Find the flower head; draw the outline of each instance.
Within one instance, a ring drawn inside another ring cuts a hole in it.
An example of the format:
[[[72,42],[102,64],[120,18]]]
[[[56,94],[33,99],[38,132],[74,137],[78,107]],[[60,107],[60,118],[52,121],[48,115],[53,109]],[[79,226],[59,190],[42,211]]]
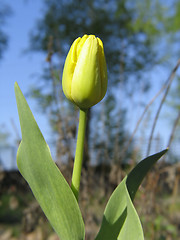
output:
[[[104,52],[103,44],[101,40],[93,35],[85,35],[81,38],[77,38],[73,43],[70,49],[65,62],[63,73],[62,81],[62,85],[64,93],[68,99],[75,103],[79,108],[83,109],[87,109],[91,107],[96,104],[103,99],[107,90],[107,70]]]

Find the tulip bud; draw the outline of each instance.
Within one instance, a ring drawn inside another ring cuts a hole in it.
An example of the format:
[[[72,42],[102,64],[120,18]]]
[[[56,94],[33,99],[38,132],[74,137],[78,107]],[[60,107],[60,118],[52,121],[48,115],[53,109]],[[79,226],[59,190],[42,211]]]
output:
[[[74,103],[81,109],[88,109],[102,100],[107,90],[107,70],[104,52],[103,44],[101,40],[93,35],[85,35],[81,38],[77,38],[73,43],[70,49],[66,59],[63,72],[62,83],[63,90],[66,97]]]

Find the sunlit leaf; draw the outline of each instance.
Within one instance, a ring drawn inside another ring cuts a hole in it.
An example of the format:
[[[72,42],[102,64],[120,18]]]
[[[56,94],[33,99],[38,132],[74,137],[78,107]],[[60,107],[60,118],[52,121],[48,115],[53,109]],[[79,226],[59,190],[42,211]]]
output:
[[[133,200],[138,189],[142,181],[147,174],[148,172],[157,161],[169,150],[167,149],[164,150],[160,152],[150,156],[146,158],[137,164],[135,168],[128,174],[127,180],[126,182],[128,191],[132,200]]]
[[[126,197],[127,213],[125,221],[123,226],[120,231],[119,235],[117,239],[120,240],[144,240],[144,238],[142,226],[140,220],[132,202],[126,186],[126,184],[124,184],[124,186],[126,193]]]
[[[16,98],[22,134],[22,140],[17,155],[17,164],[19,170],[30,186],[34,195],[38,201],[41,207],[54,229],[62,240],[83,240],[85,235],[84,230],[84,225],[80,210],[76,200],[68,184],[52,159],[49,148],[45,141],[26,101],[19,87],[16,82],[15,87]]]
[[[143,232],[140,221],[132,202],[140,184],[148,172],[158,159],[164,155],[168,151],[166,150],[148,157],[141,161],[117,187],[111,196],[107,204],[104,214],[100,230],[95,240],[125,240],[123,239],[130,240],[144,240]]]

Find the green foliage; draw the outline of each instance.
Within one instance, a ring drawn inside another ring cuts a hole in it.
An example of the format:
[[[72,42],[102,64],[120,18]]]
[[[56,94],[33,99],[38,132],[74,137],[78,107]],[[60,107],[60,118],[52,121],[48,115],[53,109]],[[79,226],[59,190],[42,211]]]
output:
[[[119,240],[128,239],[126,240],[136,239],[141,240],[139,239],[144,239],[141,224],[135,209],[132,203],[139,186],[151,167],[155,164],[157,160],[167,152],[167,149],[161,152],[148,157],[139,163],[129,174],[119,185],[115,190],[109,200],[105,210],[101,227],[99,232],[95,240],[110,240],[108,239],[114,240],[118,239]]]
[[[133,200],[137,191],[139,186],[144,178],[147,174],[149,170],[150,169],[151,169],[154,164],[166,153],[168,149],[167,149],[163,151],[150,156],[146,158],[138,164],[137,165],[129,174],[127,180],[127,185],[128,191],[132,200]]]
[[[68,184],[52,159],[49,148],[44,139],[37,125],[24,97],[17,84],[15,84],[15,90],[18,109],[22,133],[22,141],[18,150],[17,157],[17,163],[19,170],[30,186],[35,196],[44,212],[57,233],[62,240],[73,239],[81,240],[84,239],[84,225],[80,211],[76,200]]]
[[[141,224],[140,220],[137,213],[135,209],[128,193],[127,189],[126,188],[126,192],[127,212],[127,216],[125,220],[125,222],[122,229],[121,230],[118,236],[118,240],[122,240],[126,239],[129,240],[133,239],[144,240],[143,230]]]
[[[139,219],[137,214],[134,208],[126,187],[126,177],[119,185],[113,193],[110,199],[109,200],[105,210],[102,224],[99,232],[96,238],[96,240],[109,240],[109,239],[113,240],[120,239],[118,240],[124,239],[128,239],[128,240],[132,239],[130,236],[134,235],[134,238],[139,237],[143,240],[143,236],[142,233],[143,233]],[[132,223],[131,221],[133,221],[133,225]]]
[[[46,143],[23,95],[16,82],[15,89],[16,97],[22,133],[22,140],[17,153],[17,163],[19,170],[30,186],[35,196],[54,229],[62,240],[72,239],[83,240],[85,235],[83,219],[76,199],[68,184],[52,159],[49,148]],[[119,185],[115,190],[110,198],[105,210],[101,228],[95,240],[116,240],[133,239],[144,240],[143,232],[139,218],[133,205],[132,201],[139,186],[149,170],[160,157],[165,154],[167,150],[164,150],[141,161]]]

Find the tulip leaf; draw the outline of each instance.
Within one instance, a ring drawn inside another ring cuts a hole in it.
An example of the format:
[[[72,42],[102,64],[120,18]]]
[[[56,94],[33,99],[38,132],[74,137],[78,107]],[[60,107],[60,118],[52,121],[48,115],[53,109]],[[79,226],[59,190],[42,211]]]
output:
[[[134,239],[140,240],[144,240],[143,231],[140,220],[132,202],[129,194],[125,183],[124,182],[124,186],[126,193],[126,206],[127,204],[126,213],[126,218],[123,226],[121,229],[117,239],[120,240],[136,240]]]
[[[126,178],[124,178],[124,179],[118,186],[114,191],[109,200],[106,207],[103,218],[101,227],[99,232],[95,240],[117,240],[117,238],[126,218],[127,214],[126,203],[126,192],[125,188]]]
[[[126,239],[127,240],[131,240],[135,239],[142,240],[144,239],[143,232],[140,221],[132,202],[139,187],[143,179],[151,168],[155,163],[159,159],[167,152],[167,148],[166,150],[153,155],[146,158],[139,163],[137,165],[123,180],[114,191],[111,196],[106,206],[100,230],[95,239],[96,240],[122,240]]]
[[[137,239],[140,240],[144,240],[142,227],[138,216],[132,202],[127,189],[126,182],[127,177],[126,176],[123,180],[115,190],[111,196],[105,210],[103,219],[101,227],[99,232],[96,238],[96,240],[131,240]]]
[[[146,158],[137,164],[136,166],[128,175],[126,185],[127,183],[127,188],[132,200],[133,200],[138,189],[142,181],[147,174],[148,172],[157,161],[169,150],[167,149],[164,150],[160,152],[150,156]]]
[[[55,163],[52,159],[49,148],[44,139],[29,107],[17,83],[15,83],[15,91],[18,110],[22,134],[22,140],[19,147],[17,155],[17,164],[19,170],[28,183],[34,195],[51,224],[54,229],[57,233],[61,240],[84,240],[85,231],[82,216],[77,202],[71,189]]]

